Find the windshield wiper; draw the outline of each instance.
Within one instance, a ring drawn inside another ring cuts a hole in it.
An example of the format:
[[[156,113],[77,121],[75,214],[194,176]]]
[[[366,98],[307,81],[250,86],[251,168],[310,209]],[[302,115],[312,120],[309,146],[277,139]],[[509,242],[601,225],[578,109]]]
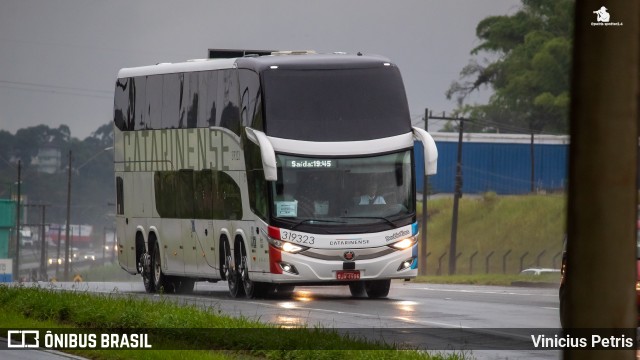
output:
[[[377,219],[386,221],[388,224],[395,228],[396,226],[396,224],[387,218],[385,217],[364,216],[341,216],[341,218],[361,219]]]
[[[330,223],[341,223],[343,224],[347,222],[335,220],[311,219],[305,219],[293,225],[290,229],[291,230],[295,229],[298,226],[307,222],[311,223],[315,222]]]

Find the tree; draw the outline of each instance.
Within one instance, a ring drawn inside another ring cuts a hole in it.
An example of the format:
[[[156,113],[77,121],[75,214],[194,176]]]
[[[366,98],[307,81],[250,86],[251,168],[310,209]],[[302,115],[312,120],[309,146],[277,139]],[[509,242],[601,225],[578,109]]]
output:
[[[569,77],[571,65],[573,10],[574,0],[522,0],[523,8],[516,13],[508,16],[492,16],[484,19],[477,25],[476,34],[481,41],[480,45],[470,52],[474,56],[484,53],[493,57],[494,61],[472,59],[460,72],[460,81],[453,82],[446,94],[449,99],[455,97],[458,102],[457,114],[480,120],[475,124],[469,124],[477,131],[484,131],[488,128],[502,132],[530,132],[566,133],[568,129]],[[464,104],[469,94],[483,86],[491,88],[494,92],[487,104]]]
[[[72,206],[72,223],[93,224],[98,230],[104,225],[111,226],[113,219],[107,215],[110,210],[108,204],[113,201],[115,192],[113,158],[113,125],[109,123],[100,127],[83,141],[72,137],[70,129],[67,125],[61,125],[57,128],[51,128],[46,125],[41,125],[20,129],[13,135],[9,132],[0,130],[0,198],[9,198],[15,187],[17,172],[17,159],[22,160],[22,194],[32,203],[44,202],[51,205],[47,215],[47,221],[53,223],[62,223],[66,222],[65,209],[68,177],[65,169],[68,163],[68,150],[71,149],[73,153]],[[60,171],[52,174],[38,172],[38,168],[30,164],[40,149],[47,146],[59,149],[62,155]]]

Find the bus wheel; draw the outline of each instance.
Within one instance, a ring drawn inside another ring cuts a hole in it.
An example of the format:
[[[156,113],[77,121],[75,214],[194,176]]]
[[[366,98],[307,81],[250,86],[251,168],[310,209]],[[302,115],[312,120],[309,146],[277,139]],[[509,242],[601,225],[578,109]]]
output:
[[[159,292],[170,293],[174,291],[173,284],[167,276],[162,272],[161,265],[161,259],[159,246],[157,240],[154,246],[154,250],[152,256],[153,281],[156,291]]]
[[[365,282],[365,290],[369,298],[382,298],[387,297],[390,287],[391,280],[389,279],[387,280],[373,280]]]
[[[365,290],[365,283],[363,282],[354,282],[349,284],[349,289],[352,296],[358,298],[362,298],[367,296],[367,292]]]
[[[146,293],[151,293],[155,292],[155,286],[154,281],[152,276],[151,257],[148,252],[144,252],[140,257],[138,264],[138,269],[139,273],[141,273]]]
[[[238,241],[239,253],[238,251],[240,262],[238,265],[238,273],[239,273],[245,295],[249,300],[255,296],[259,296],[260,290],[261,287],[259,283],[254,283],[249,277],[247,254],[245,246],[243,241]]]
[[[222,268],[224,276],[228,283],[229,291],[230,295],[235,298],[239,297],[243,295],[243,290],[242,281],[238,272],[233,268],[232,263],[232,256],[230,247],[227,239],[226,238],[221,242],[222,252],[224,255]]]
[[[246,298],[252,299],[256,297],[260,298],[269,296],[275,292],[275,286],[272,284],[257,282],[252,281],[249,277],[247,254],[245,246],[243,242],[239,240],[238,244],[240,251],[239,250],[240,258],[239,271],[240,277],[242,281],[243,288]]]

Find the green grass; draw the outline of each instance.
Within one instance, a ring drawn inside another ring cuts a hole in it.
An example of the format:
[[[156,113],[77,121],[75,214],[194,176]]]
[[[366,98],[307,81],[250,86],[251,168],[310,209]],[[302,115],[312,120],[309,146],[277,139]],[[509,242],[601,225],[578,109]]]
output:
[[[559,267],[565,226],[565,215],[566,199],[564,195],[540,195],[498,196],[494,193],[487,193],[479,197],[464,196],[460,201],[459,208],[456,247],[456,253],[462,253],[457,259],[456,274],[487,274],[486,260],[490,252],[488,274],[503,274],[503,258],[507,251],[512,251],[506,258],[506,274],[516,274],[520,272],[520,261],[522,256],[522,268],[536,267],[540,254],[540,267]],[[427,271],[428,275],[448,274],[449,253],[452,227],[452,198],[441,198],[428,201],[427,248]],[[472,263],[471,269],[470,256],[477,251]],[[417,210],[421,210],[420,203]]]
[[[203,309],[192,306],[180,306],[161,298],[156,301],[118,294],[96,295],[87,293],[58,291],[36,287],[10,287],[0,284],[0,323],[9,328],[59,328],[98,329],[107,333],[125,329],[149,329],[153,347],[173,350],[74,350],[73,353],[95,359],[149,359],[184,358],[187,350],[180,349],[206,348],[211,350],[188,351],[188,358],[211,359],[247,358],[252,359],[380,359],[465,359],[465,354],[429,355],[418,351],[398,350],[392,345],[367,342],[340,336],[333,331],[321,329],[297,329],[293,336],[285,336],[272,326],[241,318],[235,318],[222,315],[214,308]],[[313,349],[309,350],[273,350],[269,349]],[[195,332],[189,329],[203,329]],[[221,330],[212,333],[213,329]]]
[[[512,286],[510,285],[541,286],[545,285],[550,287],[559,286],[560,280],[560,274],[551,273],[549,274],[542,274],[538,276],[532,275],[506,274],[485,274],[467,275],[423,276],[419,276],[411,281],[424,283],[445,284],[458,284],[481,285]]]

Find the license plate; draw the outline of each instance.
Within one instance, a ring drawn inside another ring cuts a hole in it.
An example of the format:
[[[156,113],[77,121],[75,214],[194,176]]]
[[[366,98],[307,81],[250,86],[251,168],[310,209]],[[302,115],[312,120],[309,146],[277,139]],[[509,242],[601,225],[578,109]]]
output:
[[[336,272],[336,276],[337,280],[359,280],[360,278],[360,271],[358,270],[339,270]]]

